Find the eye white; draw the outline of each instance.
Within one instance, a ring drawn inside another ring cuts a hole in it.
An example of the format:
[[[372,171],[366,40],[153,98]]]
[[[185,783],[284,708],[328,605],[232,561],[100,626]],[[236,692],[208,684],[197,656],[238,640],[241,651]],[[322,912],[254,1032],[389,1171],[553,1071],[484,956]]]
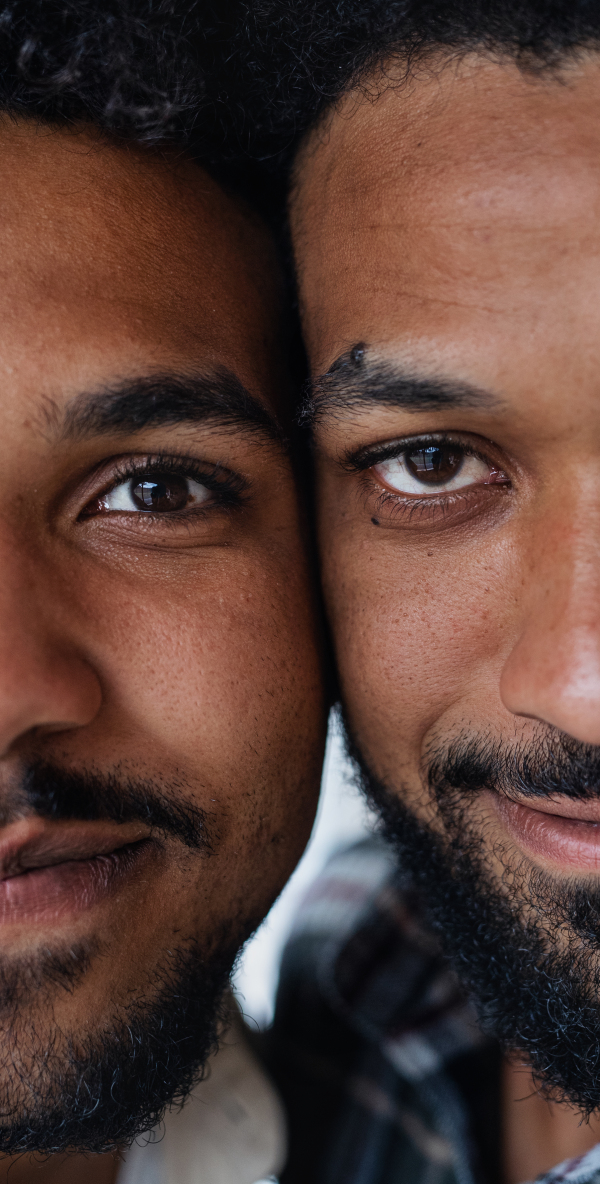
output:
[[[453,491],[476,484],[484,483],[490,479],[490,465],[474,455],[464,454],[461,462],[455,473],[444,482],[422,480],[409,469],[405,455],[404,454],[376,464],[372,470],[378,478],[395,491],[413,495],[434,494]]]
[[[101,504],[103,511],[117,511],[133,513],[149,512],[151,506],[143,507],[134,496],[134,491],[144,483],[144,476],[131,478],[115,486],[101,497]],[[191,478],[177,478],[179,482],[183,482],[186,488],[186,508],[206,502],[210,497],[210,491],[202,484]],[[147,482],[152,483],[152,478],[146,478]]]

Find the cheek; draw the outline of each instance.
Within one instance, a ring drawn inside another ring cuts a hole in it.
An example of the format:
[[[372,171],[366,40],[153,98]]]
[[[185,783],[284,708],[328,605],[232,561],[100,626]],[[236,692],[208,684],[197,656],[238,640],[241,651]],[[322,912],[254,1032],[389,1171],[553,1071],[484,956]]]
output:
[[[215,857],[199,863],[194,876],[180,879],[170,867],[160,891],[173,887],[180,927],[193,926],[204,940],[232,917],[247,917],[257,925],[291,873],[309,836],[317,802],[326,718],[313,598],[302,554],[281,540],[279,546],[213,560],[205,556],[192,577],[165,581],[126,577],[109,570],[83,576],[77,586],[75,625],[102,683],[103,707],[91,725],[70,736],[68,754],[61,739],[61,757],[86,765],[92,754],[97,767],[131,770],[136,777],[149,776],[169,793],[191,799],[204,811]]]
[[[107,576],[80,586],[78,601],[94,614],[85,620],[85,632],[92,663],[100,674],[104,693],[103,710],[81,743],[91,744],[98,761],[138,761],[159,777],[172,777],[174,768],[196,790],[203,801],[245,795],[286,783],[286,775],[305,745],[309,779],[318,760],[323,706],[312,599],[303,563],[294,553],[276,560],[262,553],[206,563],[190,578],[152,583]]]
[[[391,533],[360,541],[343,531],[323,549],[325,596],[338,658],[342,694],[353,732],[376,771],[419,760],[429,731],[445,717],[454,719],[480,713],[485,700],[487,721],[501,709],[498,685],[511,634],[510,597],[506,593],[516,575],[503,540],[469,547],[447,546],[433,540],[430,545],[405,546]]]

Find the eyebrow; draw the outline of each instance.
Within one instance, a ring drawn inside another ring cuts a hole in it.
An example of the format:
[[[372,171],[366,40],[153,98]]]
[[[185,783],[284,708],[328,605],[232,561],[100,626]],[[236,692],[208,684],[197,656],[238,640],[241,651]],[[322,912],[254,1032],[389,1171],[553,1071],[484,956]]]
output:
[[[339,356],[327,372],[312,382],[299,414],[300,422],[313,427],[328,416],[336,416],[357,409],[363,410],[379,406],[400,408],[411,411],[434,411],[459,408],[492,408],[501,402],[496,394],[456,380],[423,376],[403,369],[390,362],[366,358],[367,347],[361,343]]]
[[[82,439],[113,433],[128,435],[150,428],[176,426],[180,424],[201,423],[228,429],[253,437],[262,437],[263,443],[285,445],[284,435],[275,417],[245,387],[234,373],[224,367],[205,375],[185,376],[168,373],[123,380],[95,391],[81,393],[73,398],[58,421],[60,436],[64,439]],[[50,417],[56,423],[56,409]]]

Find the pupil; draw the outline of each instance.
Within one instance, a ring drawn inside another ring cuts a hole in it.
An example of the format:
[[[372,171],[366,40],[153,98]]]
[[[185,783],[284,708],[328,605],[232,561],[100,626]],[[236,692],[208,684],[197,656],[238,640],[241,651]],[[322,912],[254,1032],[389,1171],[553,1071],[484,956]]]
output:
[[[430,445],[405,454],[405,460],[408,468],[412,475],[423,483],[431,485],[442,484],[447,482],[458,473],[462,465],[464,457],[460,450],[450,445]]]
[[[185,478],[174,475],[160,475],[156,478],[144,480],[132,483],[131,494],[134,502],[139,509],[157,512],[167,512],[181,509],[186,505],[189,496],[187,482]]]

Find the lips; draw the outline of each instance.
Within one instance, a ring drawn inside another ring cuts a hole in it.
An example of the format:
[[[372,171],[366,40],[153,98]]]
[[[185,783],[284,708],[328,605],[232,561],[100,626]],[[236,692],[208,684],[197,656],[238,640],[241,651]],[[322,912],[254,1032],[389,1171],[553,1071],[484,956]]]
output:
[[[554,864],[566,871],[600,872],[600,800],[576,801],[564,798],[535,800],[535,805],[525,804],[495,793],[488,793],[505,829],[521,849],[538,859]]]
[[[71,822],[55,823],[37,819],[26,819],[10,824],[0,832],[0,924],[23,922],[49,924],[84,911],[99,903],[113,892],[152,849],[148,829],[138,824],[92,823]]]

